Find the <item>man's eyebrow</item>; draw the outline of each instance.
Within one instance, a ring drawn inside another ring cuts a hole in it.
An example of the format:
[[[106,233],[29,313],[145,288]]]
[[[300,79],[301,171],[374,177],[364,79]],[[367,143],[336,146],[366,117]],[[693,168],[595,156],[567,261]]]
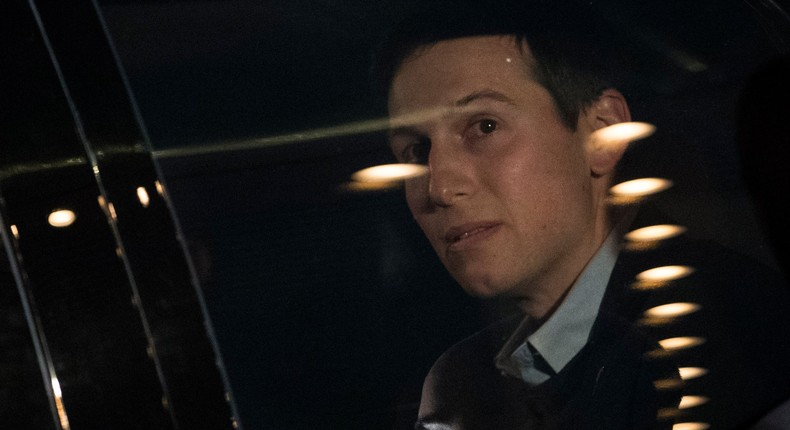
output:
[[[457,100],[454,104],[457,107],[464,107],[476,101],[486,99],[506,103],[511,105],[515,105],[514,100],[502,93],[492,90],[480,90],[482,91],[477,91],[470,94]]]
[[[516,102],[505,94],[494,90],[484,89],[485,90],[476,91],[461,98],[452,103],[452,107],[435,108],[417,112],[394,118],[396,124],[391,124],[389,130],[388,134],[390,138],[403,135],[410,136],[419,135],[420,133],[415,125],[440,117],[448,113],[462,111],[471,104],[477,101],[484,100],[491,100],[516,106]]]
[[[401,127],[396,127],[388,129],[388,136],[390,140],[396,137],[412,137],[416,136],[420,134],[418,130],[413,127],[407,126],[399,126]]]

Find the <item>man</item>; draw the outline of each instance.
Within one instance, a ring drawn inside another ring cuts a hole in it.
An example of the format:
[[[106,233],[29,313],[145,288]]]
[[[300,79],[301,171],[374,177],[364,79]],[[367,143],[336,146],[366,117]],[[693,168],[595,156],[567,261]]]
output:
[[[417,427],[435,429],[552,428],[622,429],[669,427],[687,417],[678,411],[682,387],[674,345],[659,346],[660,337],[638,322],[644,309],[675,297],[663,292],[647,295],[629,289],[637,273],[651,267],[619,253],[622,236],[633,220],[632,210],[617,210],[609,204],[608,194],[624,145],[603,145],[591,138],[593,131],[631,119],[627,101],[600,72],[597,48],[583,44],[594,39],[587,29],[574,28],[586,37],[568,40],[556,22],[563,15],[543,6],[526,12],[493,4],[465,6],[453,3],[449,8],[425,9],[407,19],[383,50],[378,71],[388,91],[392,151],[401,162],[426,164],[428,175],[405,182],[406,199],[415,219],[450,273],[469,294],[483,298],[498,297],[515,300],[524,314],[501,321],[451,348],[436,362],[425,382]],[[790,393],[761,385],[766,376],[722,375],[724,369],[745,365],[740,353],[725,343],[737,327],[723,336],[714,332],[721,316],[730,310],[730,299],[706,299],[705,287],[687,287],[696,300],[712,310],[692,323],[711,332],[690,340],[730,350],[732,356],[697,370],[720,372],[710,387],[721,389],[726,379],[736,391],[724,396],[699,417],[732,428],[750,423]],[[717,267],[709,272],[698,269],[713,284],[730,285],[734,278],[719,271],[736,260],[725,253],[692,246],[651,257],[657,262],[682,256],[695,263],[710,257]],[[743,265],[736,277],[761,283],[783,303],[785,291],[772,287],[778,283],[751,265]],[[767,359],[773,377],[788,382],[787,368]],[[739,396],[752,397],[738,406],[731,403]],[[782,353],[788,352],[787,342],[781,342]]]

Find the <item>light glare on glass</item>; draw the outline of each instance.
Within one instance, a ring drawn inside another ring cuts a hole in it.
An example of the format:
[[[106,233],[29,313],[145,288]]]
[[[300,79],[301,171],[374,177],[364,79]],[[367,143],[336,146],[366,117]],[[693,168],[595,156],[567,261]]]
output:
[[[691,348],[692,347],[697,346],[705,342],[705,339],[700,337],[677,337],[673,338],[670,338],[659,341],[660,346],[667,351],[674,351]]]
[[[59,383],[58,378],[53,376],[51,379],[51,384],[56,403],[56,407],[62,430],[70,430],[70,424],[62,400],[62,394],[61,387]]]
[[[148,194],[145,188],[143,187],[138,187],[136,190],[137,195],[139,200],[141,204],[144,208],[147,208],[150,202],[150,199]]]
[[[397,187],[398,183],[393,181],[371,182],[350,181],[342,185],[342,189],[353,192],[366,192],[386,190],[392,189]]]
[[[636,275],[636,280],[644,282],[659,282],[676,280],[690,275],[695,270],[692,268],[687,266],[675,265],[663,266],[650,269],[642,272]]]
[[[653,134],[657,128],[654,125],[643,122],[623,122],[602,128],[592,133],[591,138],[597,141],[617,143],[622,142],[629,142],[645,138]]]
[[[676,378],[668,378],[666,379],[661,379],[653,381],[655,389],[662,390],[677,390],[683,388],[683,380]]]
[[[681,377],[684,381],[697,378],[703,376],[708,373],[707,369],[699,367],[682,367],[678,369]]]
[[[352,175],[352,180],[360,182],[386,182],[402,180],[424,175],[428,171],[426,166],[414,164],[388,164],[375,166],[358,171]]]
[[[614,195],[620,197],[625,197],[629,198],[642,197],[657,193],[666,190],[672,186],[672,182],[666,179],[660,178],[640,178],[621,183],[611,187],[610,192]]]
[[[48,217],[48,221],[51,226],[59,228],[67,227],[74,223],[76,216],[74,212],[70,210],[64,209],[57,209],[50,213]]]
[[[107,209],[109,213],[109,214],[113,221],[117,221],[117,215],[113,203],[107,203]]]
[[[645,311],[645,316],[651,318],[673,318],[690,314],[700,309],[700,305],[693,303],[679,302],[677,303],[672,303],[651,308]]]
[[[60,386],[58,378],[54,377],[51,378],[51,383],[53,391],[53,394],[58,398],[62,397],[62,393],[61,386]]]
[[[710,424],[699,422],[688,422],[684,423],[680,423],[673,425],[673,430],[704,430],[710,428]]]
[[[657,241],[664,240],[681,235],[686,232],[686,228],[681,226],[675,225],[664,224],[662,225],[654,225],[634,230],[625,235],[625,238],[630,241],[642,242]]]
[[[18,228],[15,224],[11,224],[13,225],[10,225],[10,229],[13,235],[16,239],[19,239],[19,233]]]
[[[679,406],[679,409],[686,409],[701,405],[706,403],[710,400],[706,397],[702,396],[682,396]]]

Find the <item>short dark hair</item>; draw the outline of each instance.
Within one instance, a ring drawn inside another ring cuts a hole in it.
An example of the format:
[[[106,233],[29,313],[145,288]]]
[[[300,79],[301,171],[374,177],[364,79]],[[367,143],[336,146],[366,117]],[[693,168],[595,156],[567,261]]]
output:
[[[617,86],[616,65],[622,61],[613,61],[612,43],[613,30],[606,27],[603,19],[596,19],[596,13],[587,2],[574,2],[551,0],[522,1],[504,0],[463,1],[435,1],[420,5],[395,26],[387,38],[380,44],[374,57],[372,74],[376,91],[385,101],[394,77],[403,61],[418,49],[445,40],[474,36],[495,35],[511,35],[519,43],[526,43],[535,60],[530,71],[537,82],[547,89],[552,96],[564,124],[571,130],[575,129],[579,113],[597,99],[604,89]]]

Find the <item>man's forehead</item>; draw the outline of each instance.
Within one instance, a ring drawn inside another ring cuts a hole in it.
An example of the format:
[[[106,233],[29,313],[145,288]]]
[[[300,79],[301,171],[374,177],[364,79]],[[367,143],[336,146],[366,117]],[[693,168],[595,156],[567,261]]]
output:
[[[404,68],[412,63],[429,58],[441,57],[446,60],[467,60],[487,56],[487,54],[504,54],[510,57],[522,59],[531,58],[531,52],[526,42],[522,42],[513,35],[483,35],[479,36],[468,36],[443,40],[418,46],[405,56],[395,69],[393,82]]]
[[[514,36],[495,35],[467,37],[442,41],[415,51],[404,60],[394,75],[388,96],[389,113],[393,117],[416,111],[459,108],[480,100],[508,101],[508,93],[516,90],[528,81],[534,81],[526,66],[532,59],[526,46],[522,46]]]

